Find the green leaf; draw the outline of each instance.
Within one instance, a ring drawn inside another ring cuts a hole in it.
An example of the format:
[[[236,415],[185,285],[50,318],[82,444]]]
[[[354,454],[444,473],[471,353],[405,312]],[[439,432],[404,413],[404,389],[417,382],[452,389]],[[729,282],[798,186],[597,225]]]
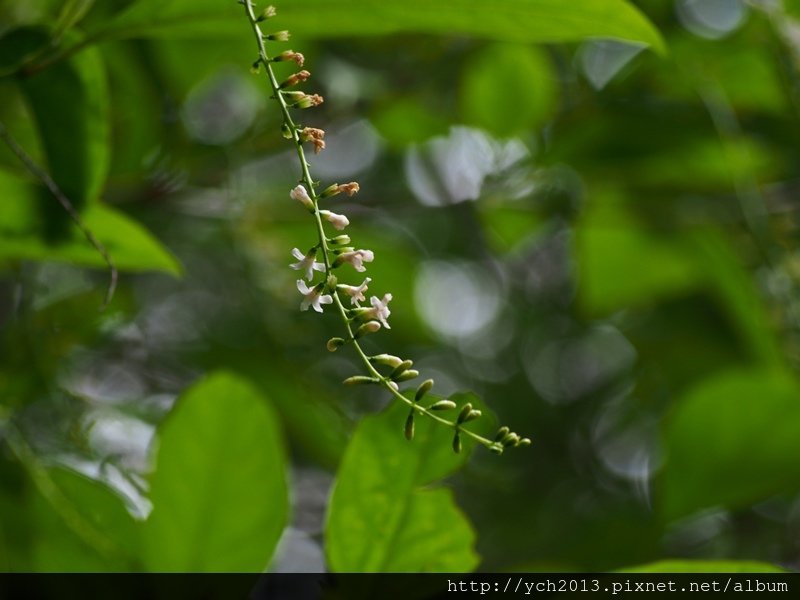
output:
[[[673,519],[703,508],[713,507],[740,508],[782,492],[800,489],[800,473],[796,467],[796,458],[800,452],[800,386],[783,372],[762,370],[725,372],[702,382],[679,400],[666,424],[665,433],[665,465],[659,480],[661,508],[666,518]]]
[[[329,37],[364,35],[382,35],[399,32],[417,32],[452,35],[466,34],[491,39],[515,42],[554,42],[573,41],[591,37],[607,37],[642,42],[662,53],[665,48],[661,36],[651,23],[632,5],[622,0],[500,0],[490,3],[472,0],[306,0],[298,3],[287,3],[278,7],[279,13],[275,27],[306,36]],[[240,35],[247,27],[241,7],[215,0],[175,0],[171,2],[156,0],[139,0],[108,25],[108,29],[98,33],[104,37],[127,37],[157,35],[218,36],[224,34]]]
[[[632,306],[642,306],[667,297],[680,295],[697,288],[703,283],[703,272],[687,244],[683,240],[650,232],[627,217],[613,212],[602,221],[596,217],[580,226],[577,237],[577,249],[579,273],[579,299],[583,307],[591,314],[600,314]]]
[[[36,122],[47,162],[46,168],[54,180],[74,206],[79,209],[98,198],[103,187],[109,164],[109,102],[104,67],[100,51],[89,47],[66,61],[59,62],[37,73],[19,80]]]
[[[48,240],[46,225],[39,209],[42,202],[54,205],[57,210],[62,210],[55,199],[46,192],[17,177],[0,171],[0,197],[4,198],[0,206],[0,260],[44,260],[73,263],[86,266],[106,268],[105,261],[75,225],[71,224],[65,238],[52,242]],[[106,248],[118,269],[132,271],[156,270],[178,275],[181,271],[180,263],[146,229],[120,212],[99,203],[94,203],[84,211],[82,216],[85,224]]]
[[[268,565],[288,517],[288,495],[284,447],[273,410],[264,398],[250,384],[234,375],[225,372],[213,374],[194,386],[179,399],[175,408],[159,429],[156,469],[151,479],[151,496],[153,510],[144,530],[144,563],[152,571],[259,572]]]
[[[783,569],[767,563],[752,561],[728,560],[663,560],[643,565],[639,565],[618,570],[618,572],[633,573],[763,573],[787,572]]]
[[[34,537],[32,544],[36,569],[42,571],[115,571],[136,569],[138,565],[136,561],[139,553],[139,526],[127,511],[122,498],[106,486],[75,472],[59,468],[44,472],[38,476],[44,483],[39,490],[45,493],[36,496],[32,509]]]
[[[326,552],[330,569],[341,572],[446,572],[469,571],[477,565],[478,558],[473,549],[475,536],[470,524],[454,503],[450,489],[422,489],[427,485],[455,471],[466,459],[468,450],[457,456],[451,449],[452,430],[423,417],[416,417],[416,433],[412,442],[404,438],[403,429],[408,410],[407,405],[397,402],[383,413],[363,418],[347,449],[338,473],[329,508],[326,532]]]
[[[465,65],[460,99],[464,123],[481,127],[498,136],[503,137],[541,127],[551,115],[556,106],[557,94],[557,78],[544,51],[536,47],[508,44],[495,44],[482,49]]]

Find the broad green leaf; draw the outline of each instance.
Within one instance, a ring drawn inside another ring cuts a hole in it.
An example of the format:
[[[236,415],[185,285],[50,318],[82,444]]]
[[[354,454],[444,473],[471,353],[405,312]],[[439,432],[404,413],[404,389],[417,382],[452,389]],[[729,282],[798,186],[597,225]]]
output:
[[[33,504],[31,515],[34,520],[33,556],[38,571],[113,571],[138,569],[139,537],[138,525],[124,507],[123,500],[104,485],[74,472],[63,469],[52,469],[40,477],[46,484],[38,486],[42,492]]]
[[[665,464],[659,483],[661,509],[666,518],[671,519],[686,515],[699,509],[720,506],[733,509],[743,507],[778,493],[800,489],[800,472],[796,467],[797,457],[800,453],[800,386],[789,376],[778,371],[756,370],[741,370],[717,375],[699,384],[678,401],[664,428]]]
[[[634,221],[619,215],[613,215],[605,220],[595,219],[584,224],[579,228],[576,241],[579,273],[579,297],[584,309],[593,314],[603,313],[633,306],[642,306],[667,297],[680,295],[697,288],[703,281],[703,272],[684,240],[650,232]]]
[[[465,124],[479,126],[501,138],[541,127],[551,115],[556,106],[558,82],[545,52],[537,47],[508,44],[496,44],[482,49],[465,64],[460,99]]]
[[[663,40],[651,23],[632,5],[622,0],[574,0],[568,3],[561,0],[500,0],[490,3],[471,0],[305,0],[278,5],[279,17],[274,20],[275,27],[306,36],[331,37],[361,35],[381,35],[398,32],[418,32],[438,34],[468,34],[491,39],[515,42],[556,42],[580,40],[589,37],[607,37],[642,42],[661,52],[665,51]],[[104,37],[128,37],[158,35],[218,36],[224,34],[239,35],[248,28],[240,6],[216,0],[175,0],[171,2],[156,0],[139,0],[109,24],[107,29],[96,33]]]
[[[288,496],[285,451],[275,416],[266,399],[245,381],[232,374],[222,372],[211,375],[184,394],[158,431],[156,469],[151,479],[151,496],[153,511],[144,528],[144,562],[151,571],[245,572],[260,572],[268,565],[288,517]]]
[[[398,402],[383,413],[363,418],[347,449],[338,473],[329,508],[326,530],[326,552],[330,569],[341,572],[445,572],[468,571],[476,566],[478,558],[473,549],[475,536],[469,523],[454,503],[450,490],[442,488],[428,489],[423,487],[455,471],[466,460],[466,452],[456,456],[451,449],[451,430],[422,417],[416,418],[416,434],[411,442],[402,435],[408,408]]]
[[[21,179],[0,171],[0,196],[4,199],[0,206],[0,260],[48,260],[102,268],[107,267],[102,257],[74,224],[70,223],[65,239],[49,242],[40,202],[55,206],[54,210],[63,210],[45,190],[37,188]],[[120,212],[100,203],[94,203],[84,211],[82,217],[85,224],[106,248],[118,269],[134,271],[155,270],[178,275],[181,271],[180,263],[146,229]]]
[[[34,74],[20,79],[21,85],[36,122],[50,175],[75,207],[80,209],[88,203],[97,200],[103,187],[109,163],[109,106],[105,72],[101,54],[97,48],[88,48],[65,61],[59,62]]]
[[[754,561],[726,560],[688,560],[676,559],[674,560],[664,560],[642,565],[619,569],[618,572],[633,573],[769,573],[786,572],[782,568],[766,563]]]

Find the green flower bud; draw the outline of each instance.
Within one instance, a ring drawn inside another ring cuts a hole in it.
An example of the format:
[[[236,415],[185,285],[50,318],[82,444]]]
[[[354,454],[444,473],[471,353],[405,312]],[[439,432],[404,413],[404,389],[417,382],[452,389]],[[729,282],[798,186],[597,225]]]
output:
[[[418,387],[415,396],[414,401],[417,402],[424,397],[425,394],[433,387],[434,383],[434,379],[428,379],[421,383]]]
[[[450,400],[440,400],[429,407],[429,410],[435,411],[439,411],[450,410],[456,408],[456,403]]]
[[[347,342],[344,339],[339,337],[334,337],[329,339],[326,345],[327,350],[331,352],[335,352]]]
[[[404,360],[398,365],[396,367],[389,376],[391,379],[396,380],[397,377],[405,371],[409,369],[413,365],[413,361],[409,360]],[[371,309],[365,309],[369,312],[371,312]]]
[[[409,414],[406,420],[405,425],[404,433],[407,440],[411,441],[413,439],[415,430],[414,419],[414,414],[412,410]]]
[[[379,331],[381,327],[380,323],[376,321],[371,321],[366,323],[359,327],[354,336],[355,339],[359,339],[365,335]]]
[[[458,454],[462,451],[462,446],[460,434],[456,432],[453,438],[452,445],[453,451]]]
[[[359,375],[348,377],[343,383],[345,385],[352,385],[373,384],[377,384],[380,380],[376,378],[365,376]]]
[[[369,358],[369,361],[373,364],[388,366],[395,368],[403,362],[399,357],[393,355],[385,354],[379,354],[381,355],[376,355]]]
[[[472,404],[467,402],[462,408],[459,414],[457,419],[457,423],[460,424],[464,422],[469,414],[472,410]]]
[[[419,371],[412,369],[404,371],[392,379],[397,382],[403,382],[415,378],[419,376]]]
[[[495,441],[498,442],[504,438],[510,431],[509,427],[504,426],[500,428],[499,429],[495,437]]]

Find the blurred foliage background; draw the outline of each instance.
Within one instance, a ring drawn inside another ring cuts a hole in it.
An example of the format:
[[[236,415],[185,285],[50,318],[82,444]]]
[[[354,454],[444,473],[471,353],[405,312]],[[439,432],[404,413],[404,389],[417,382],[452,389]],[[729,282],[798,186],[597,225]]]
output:
[[[412,357],[442,397],[481,402],[534,445],[499,457],[480,451],[456,458],[446,433],[420,423],[416,441],[402,437],[403,417],[380,392],[340,386],[358,367],[353,354],[325,351],[325,340],[342,332],[336,316],[300,312],[290,249],[315,243],[310,221],[287,195],[299,178],[296,157],[280,134],[280,118],[264,80],[247,72],[257,53],[241,6],[233,0],[40,0],[22,3],[0,0],[0,119],[17,142],[51,174],[121,269],[120,285],[110,306],[100,311],[108,278],[102,258],[6,144],[0,154],[0,570],[424,571],[429,570],[610,570],[667,560],[753,561],[698,563],[713,568],[800,568],[800,392],[800,255],[798,251],[800,5],[786,0],[652,0],[635,4],[617,0],[441,0],[282,0],[272,26],[293,32],[288,47],[303,52],[324,105],[301,115],[304,124],[326,129],[328,149],[311,159],[313,175],[325,183],[359,180],[361,194],[330,203],[350,217],[352,239],[377,255],[369,270],[375,294],[393,292],[392,330],[368,338],[368,349]]]

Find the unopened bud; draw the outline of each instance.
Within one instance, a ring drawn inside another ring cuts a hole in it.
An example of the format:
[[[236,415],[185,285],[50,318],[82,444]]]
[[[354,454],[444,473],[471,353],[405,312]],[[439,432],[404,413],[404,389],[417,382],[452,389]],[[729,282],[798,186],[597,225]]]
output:
[[[306,109],[320,105],[324,102],[324,98],[318,94],[308,95],[303,94],[303,97],[296,101],[293,105],[294,108]]]
[[[286,139],[292,139],[292,134],[291,130],[289,126],[285,124],[283,124],[281,128],[281,132],[283,137]]]
[[[377,378],[359,375],[348,377],[343,383],[345,385],[356,385],[375,384],[379,382]]]
[[[472,410],[472,404],[467,402],[462,408],[458,416],[457,423],[463,423],[467,417]]]
[[[398,357],[393,355],[385,354],[379,354],[381,355],[376,355],[369,358],[369,361],[374,364],[384,365],[385,366],[396,367],[404,361]]]
[[[394,381],[401,382],[410,380],[415,378],[419,376],[419,372],[413,369],[409,369],[402,372],[398,375],[392,378]]]
[[[532,442],[529,438],[523,438],[519,440],[519,442],[515,445],[518,447],[525,447],[530,446]]]
[[[452,410],[457,407],[456,403],[450,400],[440,400],[435,403],[429,407],[429,410],[436,411]]]
[[[254,61],[251,66],[250,71],[252,74],[257,75],[260,71],[261,61],[260,59],[255,61]]]
[[[350,235],[343,234],[327,240],[330,245],[345,245],[350,244],[351,240]]]
[[[359,339],[365,335],[379,331],[381,327],[380,323],[376,321],[371,321],[366,323],[359,327],[354,336],[355,339]]]
[[[296,52],[292,50],[288,50],[279,54],[272,59],[273,62],[294,61],[298,66],[302,67],[304,63],[304,55],[300,53]]]
[[[520,442],[520,438],[517,434],[512,432],[507,435],[502,441],[503,446],[516,446]]]
[[[502,426],[504,427],[500,427],[495,437],[495,441],[499,441],[503,439],[510,431],[510,429],[506,426]]]
[[[270,5],[265,8],[259,15],[256,19],[257,22],[262,22],[266,20],[275,16],[276,14],[276,10],[274,6]]]
[[[458,454],[462,451],[462,445],[460,436],[458,432],[456,432],[453,439],[452,446],[454,452]]]
[[[331,352],[335,352],[347,342],[344,339],[339,337],[334,337],[329,339],[325,347]]]
[[[406,420],[405,425],[404,433],[407,440],[411,441],[413,439],[415,431],[414,416],[413,410],[409,414]]]
[[[284,31],[279,31],[265,36],[265,39],[272,41],[285,42],[290,38],[290,32],[286,30],[282,30]]]
[[[404,360],[398,365],[396,367],[392,372],[389,377],[394,380],[402,373],[408,369],[413,365],[413,361],[409,360]],[[371,309],[366,309],[368,313]]]
[[[297,85],[298,83],[302,83],[308,80],[311,76],[310,72],[306,70],[302,70],[290,76],[280,84],[279,88],[283,89]]]
[[[417,402],[424,397],[425,394],[433,387],[434,383],[434,379],[428,379],[421,383],[418,387],[416,391],[414,401]]]

